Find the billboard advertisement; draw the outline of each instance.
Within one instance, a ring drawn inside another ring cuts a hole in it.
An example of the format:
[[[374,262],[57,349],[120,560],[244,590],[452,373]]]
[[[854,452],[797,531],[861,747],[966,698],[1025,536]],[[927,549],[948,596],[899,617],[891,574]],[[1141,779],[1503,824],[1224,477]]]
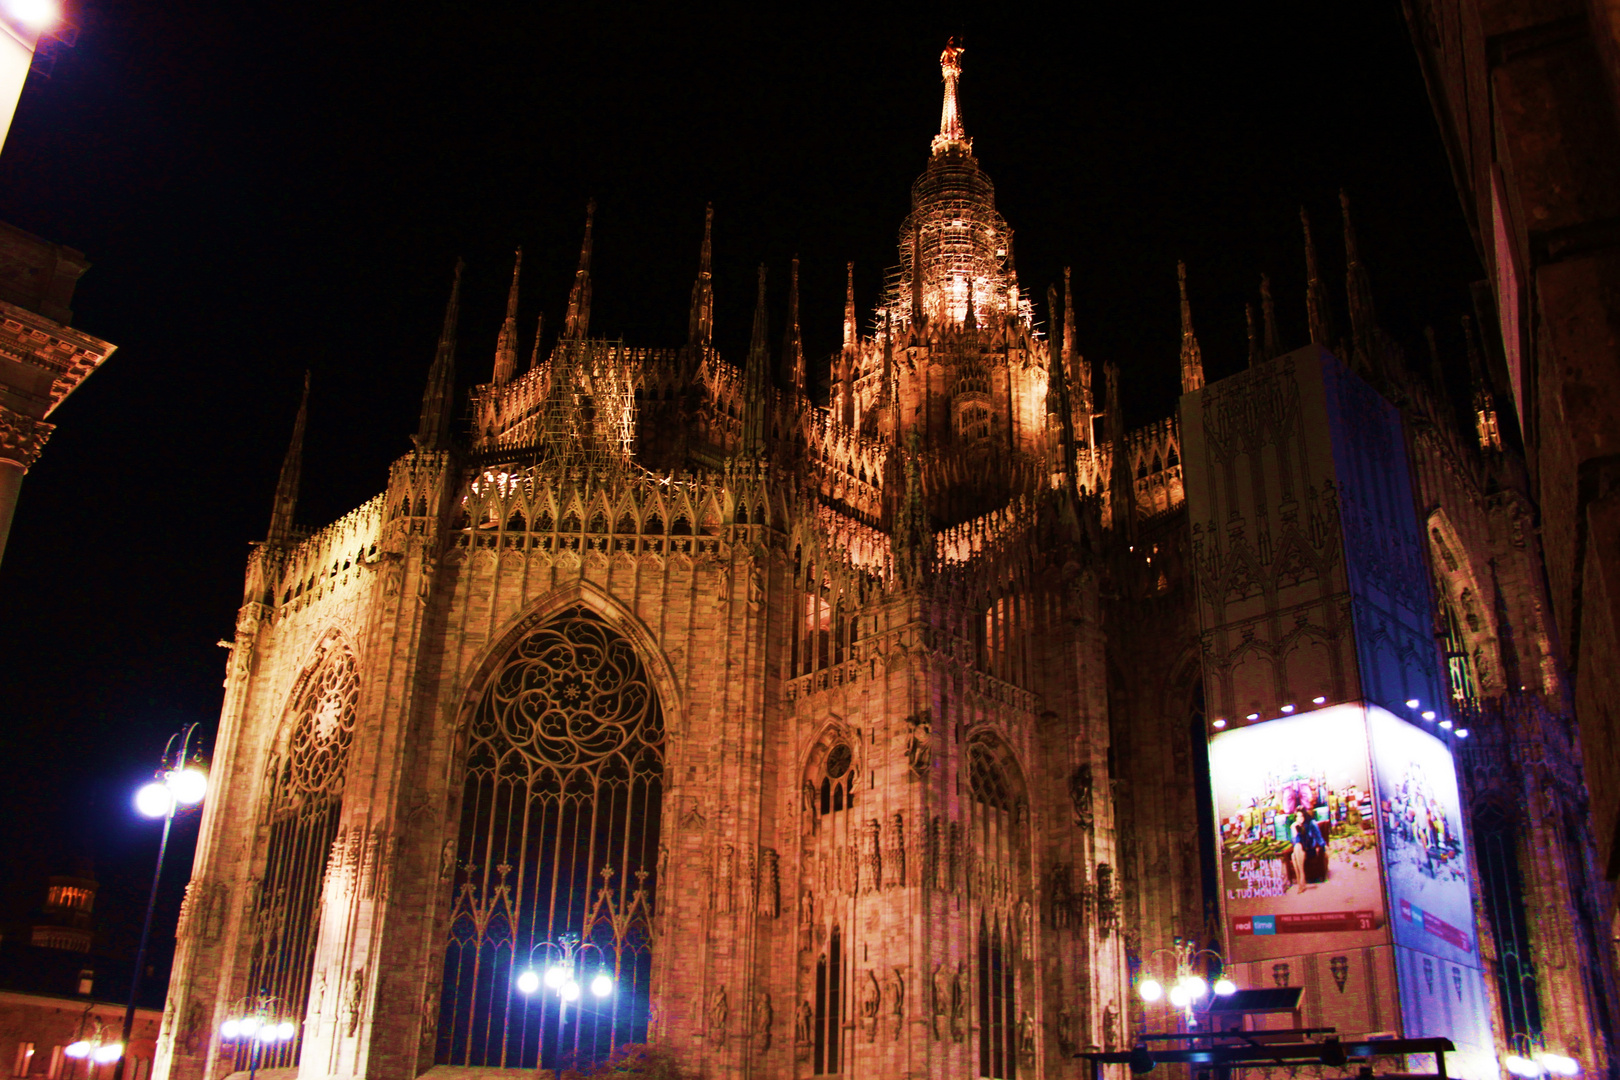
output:
[[[1367,712],[1378,804],[1379,833],[1391,909],[1390,919],[1396,943],[1456,964],[1480,965],[1463,839],[1463,821],[1455,768],[1450,751],[1438,737],[1379,708],[1369,707]]]
[[[1237,963],[1387,943],[1388,920],[1379,866],[1379,822],[1370,766],[1365,715],[1360,706],[1342,705],[1215,734],[1209,743],[1229,962]]]

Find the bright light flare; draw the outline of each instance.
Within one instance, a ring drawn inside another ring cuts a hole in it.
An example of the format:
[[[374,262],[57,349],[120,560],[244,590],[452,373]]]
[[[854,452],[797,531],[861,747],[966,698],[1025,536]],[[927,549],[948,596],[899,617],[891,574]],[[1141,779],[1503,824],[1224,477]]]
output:
[[[540,977],[531,969],[523,972],[517,977],[516,984],[518,990],[526,995],[532,994],[540,989],[541,983]]]
[[[78,1040],[65,1047],[63,1051],[65,1055],[78,1059],[81,1059],[89,1055],[91,1051],[91,1044],[86,1040]]]
[[[1226,997],[1236,993],[1238,988],[1232,980],[1223,976],[1216,981],[1213,987],[1214,992],[1217,996]]]
[[[135,798],[135,806],[140,813],[150,818],[160,818],[167,815],[173,805],[174,799],[168,787],[163,782],[153,781],[142,786],[137,792]]]
[[[1550,1073],[1558,1076],[1571,1077],[1578,1075],[1581,1071],[1580,1063],[1575,1059],[1566,1056],[1553,1053],[1543,1053],[1537,1055],[1537,1061]]]
[[[1185,984],[1187,989],[1193,1000],[1202,999],[1208,992],[1208,984],[1203,978],[1196,975],[1186,977]]]
[[[1168,998],[1171,1005],[1177,1008],[1185,1008],[1191,1003],[1192,998],[1188,989],[1185,985],[1178,983],[1169,989]]]
[[[238,1037],[240,1025],[239,1021],[234,1019],[227,1019],[221,1026],[221,1034],[224,1039],[228,1040],[232,1040]]]
[[[1503,1064],[1508,1071],[1516,1076],[1523,1077],[1529,1080],[1543,1075],[1543,1071],[1540,1065],[1534,1061],[1518,1055],[1509,1055],[1504,1059]]]
[[[572,979],[568,979],[559,987],[558,991],[560,995],[565,1002],[573,1002],[579,998],[581,991],[579,983]]]
[[[60,18],[60,9],[55,0],[5,0],[4,7],[7,13],[30,28],[36,30],[44,30],[56,24]]]
[[[180,805],[191,806],[196,805],[204,799],[208,787],[207,775],[200,769],[192,766],[168,773],[167,784],[175,799]]]
[[[247,1017],[240,1020],[238,1024],[238,1030],[241,1035],[250,1037],[256,1033],[260,1026],[260,1021],[255,1017]]]
[[[568,979],[568,970],[560,965],[553,965],[546,970],[544,977],[544,984],[553,990],[560,989]]]
[[[1163,987],[1157,980],[1149,978],[1144,980],[1139,984],[1138,991],[1142,999],[1147,1002],[1156,1002],[1164,995]]]
[[[590,988],[593,995],[599,998],[605,998],[613,992],[613,978],[604,972],[596,975],[590,984]]]
[[[277,1034],[280,1040],[285,1041],[289,1040],[293,1037],[295,1030],[294,1025],[289,1021],[283,1021],[277,1027]]]
[[[101,1046],[94,1050],[91,1056],[96,1063],[107,1064],[117,1060],[123,1055],[123,1047],[121,1043],[110,1043]]]

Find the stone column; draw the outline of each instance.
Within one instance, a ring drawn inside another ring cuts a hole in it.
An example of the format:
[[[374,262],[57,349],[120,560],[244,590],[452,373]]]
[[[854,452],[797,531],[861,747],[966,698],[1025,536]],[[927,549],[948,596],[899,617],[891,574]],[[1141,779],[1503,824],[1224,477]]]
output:
[[[54,428],[51,424],[0,404],[0,559],[2,559],[24,475],[37,459]]]

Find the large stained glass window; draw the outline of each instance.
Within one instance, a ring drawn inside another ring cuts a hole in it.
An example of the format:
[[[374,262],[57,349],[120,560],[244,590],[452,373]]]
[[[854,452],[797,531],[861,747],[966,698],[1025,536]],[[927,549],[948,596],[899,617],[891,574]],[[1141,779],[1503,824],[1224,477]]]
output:
[[[658,867],[664,731],[659,699],[632,644],[590,611],[574,607],[521,640],[499,664],[474,710],[468,737],[465,781],[437,1035],[437,1062],[488,1068],[586,1067],[625,1043],[647,1040],[652,926]],[[573,950],[572,974],[581,992],[572,1000],[544,981],[525,994],[516,980],[527,969],[542,974],[562,959],[565,949]],[[601,973],[612,977],[612,993],[598,997],[591,986]]]

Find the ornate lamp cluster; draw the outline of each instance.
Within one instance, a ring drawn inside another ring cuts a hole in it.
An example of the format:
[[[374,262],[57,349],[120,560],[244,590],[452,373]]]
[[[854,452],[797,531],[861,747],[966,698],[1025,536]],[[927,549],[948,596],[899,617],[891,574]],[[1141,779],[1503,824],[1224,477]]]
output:
[[[533,995],[543,985],[558,995],[565,1007],[582,996],[581,981],[584,977],[581,961],[577,959],[585,948],[600,948],[588,941],[582,945],[577,935],[565,933],[555,942],[542,942],[535,945],[531,951],[529,966],[516,977],[516,987],[526,995]],[[589,988],[593,996],[604,999],[614,991],[614,979],[605,967],[599,967],[595,975],[590,978]],[[533,952],[541,948],[557,949],[561,955],[545,968],[543,975],[535,971],[533,965]]]
[[[1137,981],[1137,992],[1144,1002],[1151,1003],[1167,998],[1170,1006],[1183,1012],[1189,1025],[1196,1025],[1195,1009],[1213,992],[1216,996],[1225,997],[1237,992],[1238,986],[1222,972],[1224,961],[1220,953],[1212,949],[1196,949],[1193,942],[1177,937],[1171,949],[1155,949],[1149,955],[1149,959],[1160,953],[1173,957],[1173,979],[1168,986],[1150,974],[1141,975]],[[1195,968],[1198,957],[1207,955],[1211,960],[1204,972],[1214,976],[1213,984]]]
[[[298,1029],[290,1020],[278,1018],[275,1014],[275,1007],[282,1004],[278,998],[263,995],[251,1001],[243,999],[220,1026],[221,1037],[227,1041],[246,1041],[249,1047],[249,1080],[253,1080],[264,1050],[293,1039]]]

